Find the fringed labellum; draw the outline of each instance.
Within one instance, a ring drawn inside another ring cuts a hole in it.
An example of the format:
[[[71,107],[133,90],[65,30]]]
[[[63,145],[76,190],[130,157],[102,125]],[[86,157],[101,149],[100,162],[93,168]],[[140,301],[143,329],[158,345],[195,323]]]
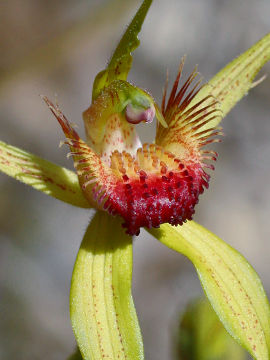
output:
[[[166,90],[164,94],[161,111],[149,94],[125,81],[121,80],[115,80],[99,94],[90,107],[83,113],[87,138],[87,143],[81,139],[58,108],[53,105],[46,97],[45,100],[58,120],[66,136],[66,142],[70,147],[81,186],[84,193],[90,204],[98,209],[107,211],[113,215],[120,215],[124,220],[123,225],[129,235],[138,235],[141,227],[158,227],[163,223],[169,223],[173,225],[180,225],[187,220],[191,220],[199,197],[208,186],[210,176],[205,172],[204,167],[213,169],[213,165],[203,163],[207,159],[216,160],[216,153],[202,150],[203,146],[218,140],[212,137],[221,133],[212,128],[202,131],[202,127],[214,118],[220,116],[214,98],[209,103],[209,96],[195,105],[189,106],[200,88],[200,80],[190,90],[190,86],[197,74],[195,69],[180,89],[179,82],[181,75],[184,61],[182,60],[177,77],[166,105]],[[141,122],[150,123],[156,114],[160,122],[157,128],[155,143],[141,145],[139,138],[135,130],[135,125]]]

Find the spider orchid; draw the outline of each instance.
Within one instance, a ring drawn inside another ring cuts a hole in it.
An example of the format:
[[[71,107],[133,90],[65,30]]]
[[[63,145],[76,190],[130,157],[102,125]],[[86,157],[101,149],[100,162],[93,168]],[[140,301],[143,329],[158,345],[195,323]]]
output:
[[[47,97],[43,97],[61,126],[66,138],[64,142],[70,149],[68,156],[72,156],[76,173],[68,170],[7,144],[1,143],[0,152],[0,167],[3,172],[63,201],[79,207],[96,209],[96,213],[91,221],[79,250],[72,277],[70,300],[71,321],[79,349],[83,359],[143,359],[143,345],[131,293],[132,259],[132,235],[139,235],[140,228],[144,227],[163,244],[188,257],[194,265],[206,294],[212,306],[228,332],[256,359],[269,359],[270,350],[270,312],[269,303],[257,274],[242,256],[215,235],[191,220],[200,196],[208,186],[210,177],[207,171],[215,169],[211,162],[216,160],[217,153],[204,147],[220,140],[221,130],[218,126],[221,120],[254,84],[253,79],[260,69],[270,58],[270,33],[222,70],[205,85],[196,80],[198,74],[196,68],[181,86],[184,58],[180,64],[178,74],[169,95],[167,80],[160,108],[149,93],[128,82],[127,77],[132,64],[132,53],[139,45],[138,34],[152,1],[144,0],[116,49],[106,69],[96,76],[93,86],[91,105],[83,114],[87,141],[82,140],[62,112]],[[157,130],[153,143],[142,144],[136,132],[136,125],[140,123],[150,124],[157,117]]]
[[[166,89],[164,94],[162,107],[160,111],[151,96],[142,90],[123,80],[114,80],[94,99],[92,104],[84,113],[85,127],[89,145],[81,139],[58,108],[53,105],[46,97],[44,99],[56,117],[66,136],[66,142],[70,147],[79,181],[83,192],[90,204],[97,209],[106,211],[112,215],[120,215],[124,220],[122,226],[126,228],[129,235],[139,235],[141,227],[158,227],[163,223],[169,223],[173,225],[182,225],[184,221],[191,220],[199,196],[208,185],[209,176],[203,169],[211,166],[204,163],[206,158],[216,159],[216,154],[210,151],[202,150],[202,146],[218,140],[211,137],[220,133],[214,127],[203,129],[207,125],[221,116],[216,106],[219,103],[215,100],[208,105],[204,105],[210,97],[206,97],[191,107],[190,103],[199,91],[198,86],[199,82],[188,92],[189,86],[197,74],[193,72],[183,86],[178,90],[178,85],[183,66],[182,60],[178,75],[166,105]],[[155,114],[160,121],[154,143],[142,145],[135,129],[136,124],[143,122],[148,123],[153,121]]]

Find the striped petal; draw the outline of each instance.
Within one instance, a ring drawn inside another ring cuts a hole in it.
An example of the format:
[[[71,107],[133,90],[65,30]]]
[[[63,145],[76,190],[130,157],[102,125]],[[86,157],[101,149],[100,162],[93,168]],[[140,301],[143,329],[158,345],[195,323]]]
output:
[[[92,206],[101,209],[103,208],[102,201],[104,198],[104,193],[107,196],[112,184],[116,183],[116,177],[111,170],[89,146],[81,139],[76,131],[75,131],[59,108],[53,105],[48,98],[44,97],[44,100],[58,121],[66,137],[65,143],[69,145],[71,151],[68,155],[73,157],[75,170],[76,169],[80,185],[86,198]]]
[[[162,146],[167,150],[172,152],[176,155],[183,161],[193,163],[202,163],[206,160],[216,160],[217,154],[208,150],[201,150],[206,145],[221,141],[215,136],[223,134],[219,130],[214,127],[209,127],[204,131],[205,126],[215,120],[221,118],[221,114],[218,108],[218,103],[210,94],[196,102],[193,101],[201,90],[201,80],[199,80],[193,85],[194,81],[198,75],[197,69],[193,71],[180,88],[179,86],[185,59],[183,58],[180,64],[178,74],[166,103],[167,88],[168,80],[164,91],[161,110],[168,127],[157,126],[156,143]],[[211,166],[204,164],[204,166],[214,168]]]

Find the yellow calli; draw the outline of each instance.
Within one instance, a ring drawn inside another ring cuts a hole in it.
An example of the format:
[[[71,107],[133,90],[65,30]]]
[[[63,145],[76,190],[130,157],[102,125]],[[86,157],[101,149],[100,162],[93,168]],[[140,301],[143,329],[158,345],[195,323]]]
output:
[[[97,75],[93,86],[92,103],[83,114],[87,140],[83,141],[60,110],[45,97],[44,99],[62,127],[74,161],[75,173],[0,141],[0,169],[5,173],[43,192],[75,206],[96,208],[97,212],[87,230],[78,254],[72,278],[70,305],[72,325],[80,351],[84,359],[143,359],[143,346],[131,293],[132,257],[132,235],[138,235],[141,227],[145,227],[161,242],[188,257],[195,266],[204,289],[214,309],[227,330],[246,348],[255,359],[269,360],[270,338],[270,315],[269,304],[257,274],[242,256],[216,236],[191,220],[199,196],[208,185],[210,177],[205,170],[214,166],[207,161],[216,160],[217,153],[202,149],[204,146],[220,140],[216,136],[221,134],[217,126],[221,120],[235,104],[252,86],[253,79],[264,63],[270,59],[270,33],[222,70],[207,84],[201,87],[200,81],[191,86],[198,73],[194,70],[183,85],[179,86],[184,61],[180,63],[179,72],[168,99],[165,92],[160,108],[149,93],[129,83],[127,77],[132,64],[131,52],[139,45],[138,34],[152,1],[145,0],[122,38],[106,69]],[[141,122],[150,123],[156,115],[158,122],[157,131],[154,143],[142,145],[135,131],[135,125]],[[121,225],[127,229],[125,234]]]

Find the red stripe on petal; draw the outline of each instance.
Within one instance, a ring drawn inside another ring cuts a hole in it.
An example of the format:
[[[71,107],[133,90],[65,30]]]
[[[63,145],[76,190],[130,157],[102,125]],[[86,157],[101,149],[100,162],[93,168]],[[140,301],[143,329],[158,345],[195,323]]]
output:
[[[81,188],[90,205],[99,209],[103,209],[104,204],[111,191],[112,184],[116,184],[118,177],[113,172],[111,168],[107,166],[97,154],[82,140],[58,107],[53,104],[44,96],[44,100],[60,124],[66,137],[65,143],[69,146],[71,151],[68,155],[73,157],[74,162],[74,166],[77,172]]]
[[[201,80],[192,85],[198,74],[196,67],[183,85],[179,87],[179,83],[181,78],[184,63],[184,59],[182,59],[176,79],[173,86],[168,100],[166,105],[167,81],[162,102],[162,111],[168,126],[167,128],[157,127],[156,143],[168,150],[172,152],[183,161],[188,162],[202,162],[206,159],[201,156],[201,150],[202,146],[218,141],[212,137],[223,134],[221,132],[217,132],[215,128],[209,128],[204,131],[207,124],[221,116],[217,101],[212,96],[208,96],[193,105],[191,103],[201,88]]]

